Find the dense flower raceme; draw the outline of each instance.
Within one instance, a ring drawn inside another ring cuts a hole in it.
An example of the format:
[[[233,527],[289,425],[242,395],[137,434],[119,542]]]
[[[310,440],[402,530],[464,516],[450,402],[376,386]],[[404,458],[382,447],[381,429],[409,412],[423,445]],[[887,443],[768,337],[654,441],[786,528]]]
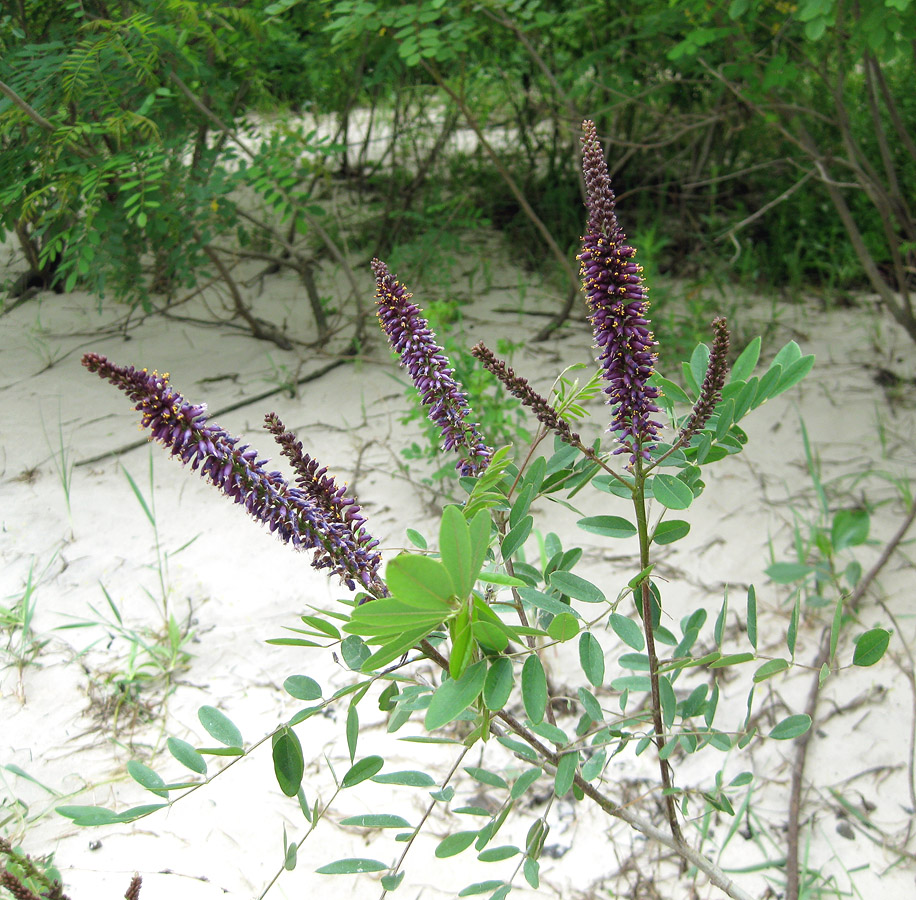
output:
[[[483,363],[484,367],[502,382],[511,394],[532,410],[537,419],[550,431],[554,432],[565,442],[575,446],[581,446],[581,438],[577,433],[572,431],[568,422],[562,419],[557,411],[544,397],[537,393],[523,377],[517,375],[509,365],[498,358],[483,342],[479,342],[470,352]]]
[[[335,573],[354,591],[357,581],[367,588],[377,588],[380,559],[375,542],[362,528],[364,520],[354,502],[346,497],[322,471],[310,468],[312,461],[301,455],[301,446],[285,438],[280,442],[285,452],[301,457],[300,481],[311,480],[307,490],[290,486],[279,472],[266,472],[267,461],[216,424],[209,424],[204,406],[191,404],[168,383],[168,375],[115,365],[103,356],[91,352],[83,357],[82,364],[126,393],[142,416],[141,424],[150,430],[153,437],[186,463],[266,525],[284,541],[297,548],[316,550],[312,565]],[[268,423],[285,435],[279,419]]]
[[[417,305],[411,302],[412,295],[390,274],[387,264],[373,258],[371,265],[377,282],[376,298],[378,319],[389,340],[391,348],[400,355],[402,364],[408,371],[428,410],[428,417],[441,429],[444,449],[455,449],[462,457],[456,466],[463,475],[475,475],[485,470],[492,456],[492,449],[487,447],[475,424],[465,421],[471,413],[467,401],[441,348],[437,345],[435,336]]]
[[[635,464],[637,453],[648,460],[662,424],[651,417],[660,410],[655,401],[659,396],[659,389],[647,383],[654,372],[657,345],[646,317],[648,306],[647,292],[642,280],[642,268],[634,262],[636,250],[627,244],[615,214],[615,199],[603,154],[593,122],[586,120],[583,124],[583,170],[587,194],[588,225],[578,258],[596,343],[601,352],[599,358],[608,386],[604,389],[615,415],[609,430],[619,434],[621,444],[614,453],[630,450],[630,462]]]
[[[726,317],[718,316],[712,322],[714,337],[706,372],[699,396],[690,415],[678,434],[678,445],[686,444],[692,435],[703,428],[712,415],[721,395],[728,369],[727,361],[729,346],[729,335]]]

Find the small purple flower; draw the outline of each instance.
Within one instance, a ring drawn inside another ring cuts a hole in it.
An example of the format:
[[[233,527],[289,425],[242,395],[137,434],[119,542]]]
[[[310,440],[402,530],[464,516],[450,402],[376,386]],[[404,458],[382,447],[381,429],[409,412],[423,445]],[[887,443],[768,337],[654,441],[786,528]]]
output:
[[[265,524],[285,542],[297,548],[316,550],[312,565],[318,569],[329,569],[355,591],[357,581],[367,588],[376,586],[380,558],[374,550],[375,543],[361,529],[363,518],[358,516],[358,531],[354,531],[345,515],[356,504],[341,500],[336,507],[330,497],[315,503],[315,492],[291,487],[279,472],[266,472],[266,460],[258,459],[258,454],[216,424],[209,424],[204,406],[191,404],[168,384],[168,375],[115,365],[103,356],[89,352],[83,357],[82,364],[126,393],[142,416],[141,425],[150,429],[152,438],[170,448],[172,456],[177,456],[237,503],[243,505],[252,516]]]
[[[387,264],[373,258],[371,265],[377,281],[376,299],[378,319],[389,340],[391,348],[400,355],[402,365],[408,370],[425,406],[429,407],[428,417],[439,427],[444,440],[443,449],[456,449],[463,456],[456,466],[463,475],[476,475],[485,470],[492,456],[492,449],[487,447],[475,424],[465,421],[470,414],[466,398],[454,376],[454,372],[418,306],[410,301],[412,296],[390,273]]]
[[[660,410],[655,402],[660,390],[646,383],[654,372],[657,345],[646,317],[648,307],[647,292],[642,281],[642,267],[633,262],[637,250],[627,244],[615,214],[615,199],[603,154],[593,121],[583,122],[583,170],[587,193],[588,225],[578,258],[596,343],[601,352],[599,358],[608,387],[604,389],[615,416],[608,430],[619,433],[621,446],[614,453],[629,451],[632,465],[638,456],[648,459],[662,425],[651,417]]]

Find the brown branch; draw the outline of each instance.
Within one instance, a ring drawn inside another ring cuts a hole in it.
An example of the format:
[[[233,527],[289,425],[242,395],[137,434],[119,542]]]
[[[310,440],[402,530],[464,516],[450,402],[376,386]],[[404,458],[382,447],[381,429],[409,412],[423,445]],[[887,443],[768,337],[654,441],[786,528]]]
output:
[[[804,772],[809,745],[814,735],[814,722],[820,690],[820,674],[822,667],[830,661],[831,627],[822,631],[820,647],[811,667],[814,673],[804,712],[812,719],[812,725],[796,742],[791,778],[786,861],[786,900],[799,900],[800,894],[799,859],[801,799]],[[914,503],[907,516],[868,573],[861,579],[844,603],[855,612],[866,592],[890,559],[916,518],[916,503]]]

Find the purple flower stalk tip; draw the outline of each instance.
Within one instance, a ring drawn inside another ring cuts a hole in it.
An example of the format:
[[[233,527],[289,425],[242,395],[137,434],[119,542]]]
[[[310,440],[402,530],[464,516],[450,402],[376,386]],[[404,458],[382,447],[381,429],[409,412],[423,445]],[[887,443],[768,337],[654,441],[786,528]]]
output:
[[[480,361],[508,390],[511,394],[532,410],[536,417],[546,429],[555,433],[565,442],[577,447],[582,447],[581,438],[560,415],[554,406],[532,388],[527,380],[519,375],[505,362],[497,358],[493,352],[483,342],[479,342],[471,351],[472,355]]]
[[[586,120],[583,124],[583,171],[587,194],[588,224],[578,259],[596,344],[601,352],[598,358],[608,385],[604,390],[614,411],[614,418],[608,430],[619,434],[620,445],[614,454],[630,451],[630,463],[634,464],[638,456],[649,459],[662,425],[651,417],[660,411],[656,403],[661,391],[647,383],[654,371],[657,344],[646,316],[649,304],[640,266],[633,261],[637,250],[626,243],[626,236],[619,226],[615,210],[615,199],[602,149],[593,122]]]
[[[169,384],[168,375],[115,365],[99,354],[90,353],[83,356],[82,365],[126,393],[142,416],[141,425],[150,429],[152,439],[158,440],[181,459],[277,534],[280,539],[298,549],[316,550],[312,565],[337,575],[354,591],[358,580],[365,588],[376,588],[380,561],[375,542],[362,529],[364,518],[358,514],[359,508],[333,488],[333,479],[324,479],[324,470],[316,474],[317,482],[308,489],[291,487],[279,472],[267,472],[267,461],[216,424],[209,424],[204,406],[191,404]],[[309,465],[305,463],[300,478],[306,478]],[[277,428],[284,434],[281,422],[275,418]]]
[[[374,258],[370,264],[376,277],[376,299],[378,320],[393,350],[400,355],[401,363],[408,371],[428,411],[428,416],[439,428],[443,437],[443,448],[456,450],[462,457],[456,466],[462,475],[478,475],[487,468],[493,453],[477,430],[477,425],[466,421],[470,411],[465,394],[454,377],[454,372],[418,306],[411,302],[412,295],[390,272],[386,264]]]
[[[726,317],[718,316],[712,322],[714,337],[706,372],[699,396],[690,415],[678,434],[677,447],[686,444],[695,433],[703,428],[712,415],[719,400],[728,370],[727,360],[730,340]]]

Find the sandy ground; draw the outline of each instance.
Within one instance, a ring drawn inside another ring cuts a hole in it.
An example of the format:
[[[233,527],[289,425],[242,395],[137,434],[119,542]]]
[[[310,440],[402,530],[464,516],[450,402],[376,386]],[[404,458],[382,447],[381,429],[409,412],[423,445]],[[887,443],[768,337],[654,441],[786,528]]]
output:
[[[306,824],[296,805],[277,790],[266,745],[175,807],[130,825],[83,829],[52,812],[60,804],[101,804],[119,809],[156,800],[126,775],[127,761],[139,758],[173,781],[187,773],[163,748],[167,735],[212,746],[196,717],[199,705],[224,709],[252,744],[302,707],[281,689],[288,674],[309,674],[330,694],[353,678],[327,651],[267,645],[312,606],[331,609],[342,592],[192,473],[147,446],[88,462],[142,437],[128,400],[79,366],[81,353],[97,350],[117,362],[163,370],[190,400],[207,402],[215,420],[269,456],[278,457],[260,424],[272,409],[341,480],[351,481],[388,558],[405,545],[408,525],[434,539],[437,521],[420,464],[404,474],[397,463],[417,428],[399,422],[405,406],[397,367],[382,347],[303,386],[297,399],[283,393],[220,416],[219,410],[275,387],[284,370],[308,373],[333,361],[334,345],[285,352],[212,319],[221,302],[215,293],[118,333],[123,309],[99,309],[93,297],[44,295],[0,317],[0,605],[15,608],[32,571],[36,651],[24,669],[15,665],[22,632],[9,627],[0,632],[0,830],[37,856],[52,852],[73,900],[121,896],[134,870],[144,875],[143,898],[258,897],[282,866],[284,826],[290,840],[301,840]],[[804,533],[816,507],[799,430],[803,418],[834,507],[867,505],[872,514],[872,542],[855,553],[867,571],[905,514],[894,484],[877,470],[899,478],[913,472],[916,420],[911,393],[879,388],[870,365],[914,375],[913,347],[869,305],[824,313],[812,302],[783,308],[760,300],[736,307],[741,334],[768,327],[765,357],[791,338],[819,359],[811,378],[746,419],[749,448],[710,470],[706,492],[690,511],[693,533],[663,554],[658,571],[668,580],[664,606],[672,627],[698,604],[716,613],[726,583],[733,593],[727,640],[736,651],[748,649],[743,631],[745,586],[757,584],[762,654],[783,655],[791,591],[766,580],[770,559],[793,560],[793,526]],[[861,622],[894,629],[890,655],[871,669],[848,669],[826,683],[806,771],[801,851],[821,896],[907,898],[916,895],[911,770],[914,695],[902,670],[914,646],[912,550],[902,547],[862,606]],[[592,897],[617,889],[632,897],[720,896],[700,878],[680,877],[627,828],[568,800],[554,803],[539,893],[517,880],[519,895]],[[784,856],[792,743],[763,740],[750,754],[706,752],[676,762],[677,783],[709,790],[720,765],[727,780],[748,769],[757,779],[737,833],[730,837],[731,818],[715,816],[702,848],[734,872]],[[416,822],[429,799],[425,790],[368,785],[343,793],[300,851],[298,869],[281,875],[270,896],[379,896],[377,876],[322,876],[313,870],[336,858],[358,855],[393,861],[402,850],[391,833],[338,827],[335,820],[365,811],[394,812]],[[111,686],[130,672],[130,642],[104,623],[76,629],[64,626],[113,617],[102,587],[117,607],[127,631],[161,630],[163,601],[154,531],[124,475],[127,471],[154,506],[161,553],[168,556],[166,604],[179,623],[191,623],[190,662],[167,697],[150,685],[133,703]],[[470,825],[440,811],[408,857],[398,897],[448,897],[469,883],[511,875],[518,860],[486,865],[470,853],[439,862],[431,856],[438,836]],[[519,305],[519,273],[496,265],[491,289],[471,299],[462,324],[468,344],[533,334],[557,300],[531,284],[525,294],[526,316],[493,311]],[[549,504],[535,525],[587,550],[580,573],[608,586],[610,596],[635,572],[630,541],[610,544],[576,529],[575,514]],[[366,698],[357,755],[385,755],[387,771],[418,767],[442,777],[454,761],[456,749],[397,741],[418,726],[388,736],[376,704]],[[345,705],[298,728],[307,756],[306,795],[328,801],[333,790],[329,767],[346,771]],[[592,359],[587,325],[575,320],[555,339],[516,350],[513,365],[544,390],[562,365]],[[632,745],[606,769],[606,790],[656,817],[653,761],[632,755]],[[258,316],[288,325],[297,340],[310,342],[306,301],[294,280],[273,275],[254,302]],[[803,706],[812,676],[801,666],[758,687],[755,704],[762,730]],[[724,676],[717,725],[725,731],[743,721],[752,666]],[[805,610],[798,643],[798,662],[813,659],[827,612]],[[560,685],[580,678],[574,648],[551,658],[552,675]],[[627,513],[605,494],[576,497],[583,514]],[[610,631],[602,637],[611,680],[625,649]],[[768,896],[765,873],[750,871],[734,875],[754,896]],[[521,841],[539,806],[525,809],[500,842]],[[486,791],[464,779],[452,804],[487,801]],[[849,626],[837,657],[848,668],[859,626]],[[509,763],[488,746],[487,764]],[[599,405],[589,435],[607,419]],[[58,473],[73,465],[68,492]],[[699,819],[686,832],[699,845]],[[482,764],[476,746],[464,763]],[[373,292],[366,266],[366,302]]]

